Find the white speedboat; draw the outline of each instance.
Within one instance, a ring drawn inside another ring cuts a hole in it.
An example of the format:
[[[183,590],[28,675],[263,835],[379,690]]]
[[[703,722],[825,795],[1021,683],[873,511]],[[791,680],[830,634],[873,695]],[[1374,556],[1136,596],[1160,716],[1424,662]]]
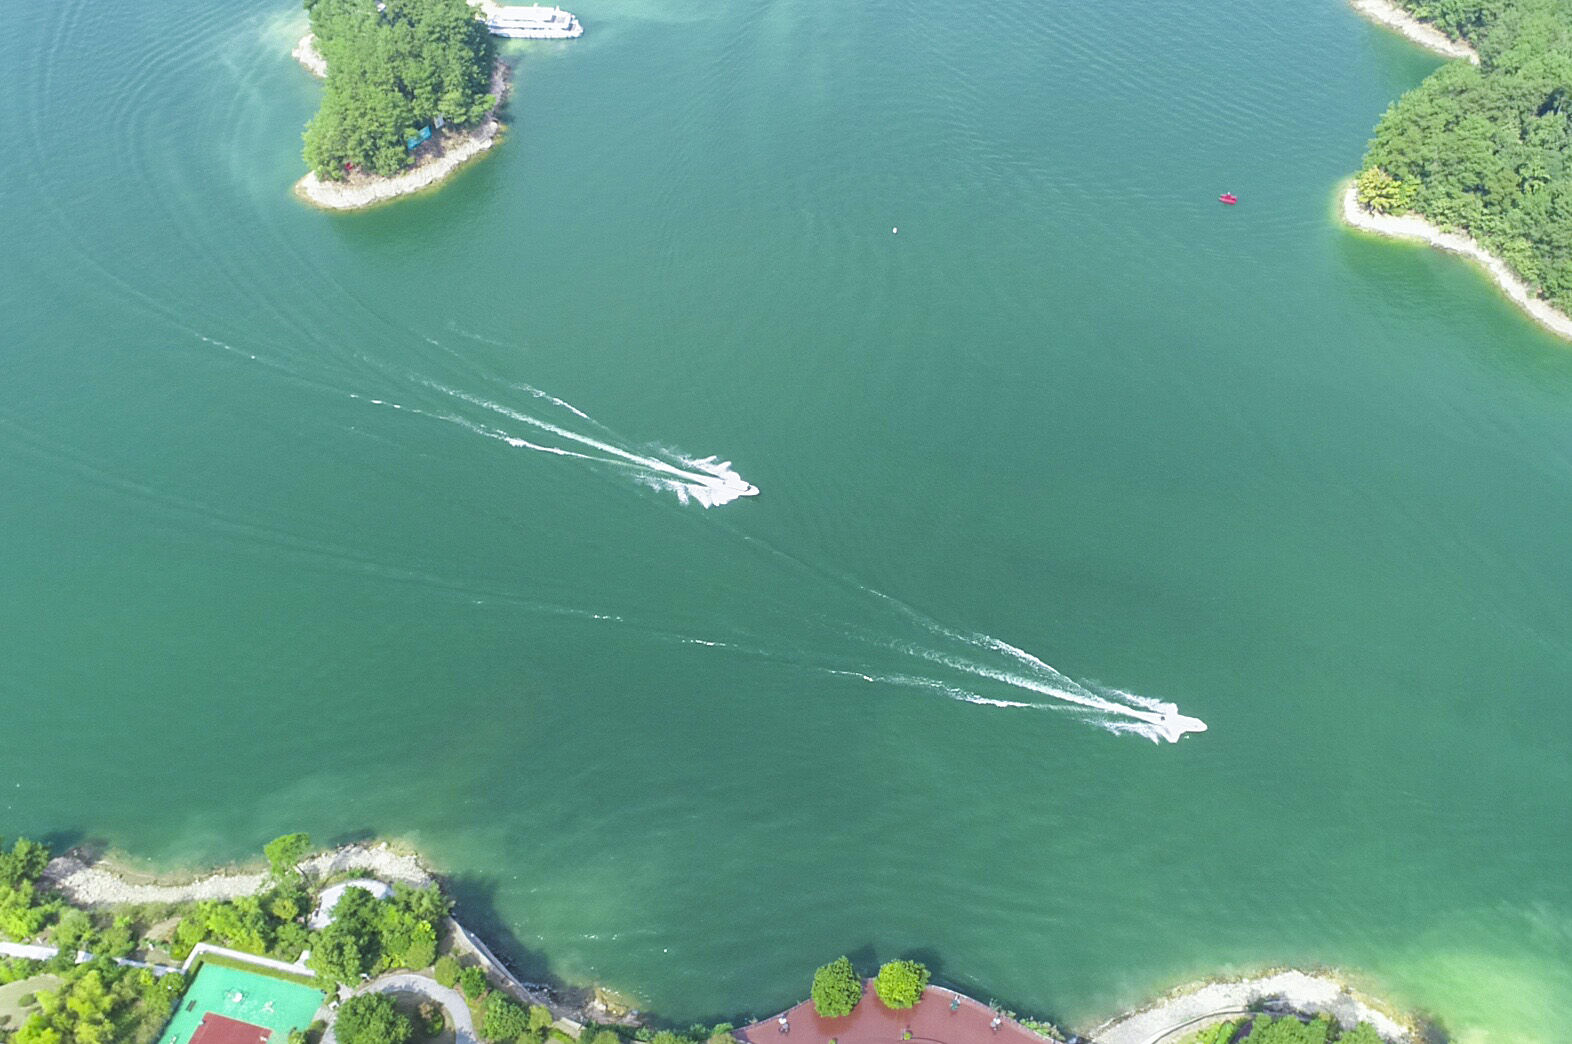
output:
[[[564,39],[577,38],[583,34],[583,27],[574,15],[559,8],[536,4],[525,6],[500,6],[493,9],[485,22],[489,31],[494,36],[518,39]]]

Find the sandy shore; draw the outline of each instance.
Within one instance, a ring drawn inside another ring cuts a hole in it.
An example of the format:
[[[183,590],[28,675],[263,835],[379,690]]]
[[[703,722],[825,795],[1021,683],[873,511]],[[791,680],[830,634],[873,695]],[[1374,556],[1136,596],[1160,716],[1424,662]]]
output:
[[[1356,187],[1350,182],[1343,190],[1341,212],[1344,221],[1354,227],[1385,236],[1420,240],[1438,248],[1466,256],[1484,267],[1504,292],[1539,324],[1562,337],[1572,339],[1572,318],[1537,296],[1503,262],[1467,236],[1441,230],[1418,215],[1396,216],[1372,213],[1358,202]]]
[[[1417,19],[1388,0],[1350,0],[1354,9],[1366,17],[1398,32],[1410,40],[1428,49],[1447,57],[1464,59],[1476,65],[1480,64],[1478,54],[1465,43],[1452,39],[1434,27]]]
[[[218,872],[179,884],[137,883],[107,862],[86,863],[69,853],[50,861],[43,879],[74,905],[86,907],[141,903],[171,903],[207,899],[231,899],[260,892],[266,882],[266,872]],[[396,851],[387,844],[349,845],[313,855],[300,865],[308,876],[319,878],[347,870],[363,870],[382,880],[422,886],[432,883],[434,878],[415,856]]]
[[[508,68],[499,57],[494,66],[490,90],[498,103],[478,126],[461,130],[448,129],[440,132],[420,148],[416,166],[395,176],[385,177],[357,173],[341,181],[327,181],[310,172],[295,184],[295,193],[312,204],[329,210],[348,210],[359,209],[421,191],[441,181],[465,164],[486,152],[497,141],[501,126],[495,115],[509,89]],[[300,39],[291,54],[311,75],[326,78],[327,64],[315,46],[314,37],[309,33]]]
[[[1172,1044],[1190,1032],[1246,1010],[1250,1005],[1262,1002],[1280,1002],[1284,1008],[1307,1014],[1330,1013],[1347,1029],[1361,1021],[1370,1022],[1390,1044],[1410,1044],[1414,1038],[1408,1027],[1355,996],[1347,986],[1330,976],[1290,970],[1232,982],[1213,982],[1184,988],[1138,1012],[1121,1016],[1098,1027],[1089,1036],[1099,1044]]]

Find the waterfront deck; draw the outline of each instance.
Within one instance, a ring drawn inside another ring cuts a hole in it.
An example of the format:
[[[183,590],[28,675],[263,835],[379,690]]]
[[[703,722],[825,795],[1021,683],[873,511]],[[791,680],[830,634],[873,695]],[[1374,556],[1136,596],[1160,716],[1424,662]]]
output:
[[[892,1011],[879,1000],[869,979],[865,984],[863,997],[851,1014],[840,1018],[821,1018],[808,1000],[779,1015],[736,1030],[735,1035],[747,1044],[827,1044],[832,1038],[839,1044],[902,1044],[905,1032],[910,1031],[912,1044],[1044,1044],[1044,1038],[1011,1019],[999,1015],[985,1004],[946,988],[928,986],[921,1001],[912,1009]],[[779,1021],[783,1016],[787,1028],[783,1029]]]

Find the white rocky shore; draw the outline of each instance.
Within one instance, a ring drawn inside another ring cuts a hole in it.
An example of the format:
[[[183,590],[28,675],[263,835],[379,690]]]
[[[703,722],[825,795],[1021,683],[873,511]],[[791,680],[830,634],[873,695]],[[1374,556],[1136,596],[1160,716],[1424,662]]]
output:
[[[1438,248],[1468,257],[1483,266],[1504,292],[1539,324],[1562,337],[1572,339],[1572,318],[1539,297],[1499,258],[1465,235],[1444,231],[1417,215],[1390,215],[1374,213],[1359,203],[1356,186],[1350,183],[1342,190],[1341,217],[1350,226],[1388,237],[1416,239]]]
[[[182,883],[139,883],[128,879],[113,864],[98,862],[89,864],[69,853],[52,860],[44,872],[44,880],[74,905],[86,907],[141,903],[170,903],[209,899],[225,900],[259,893],[266,883],[266,872],[219,872]],[[381,880],[423,886],[431,884],[434,878],[415,856],[397,851],[384,842],[372,846],[353,844],[313,855],[299,865],[307,875],[318,879],[348,870],[363,871]]]
[[[1362,1021],[1371,1023],[1382,1037],[1392,1044],[1411,1044],[1414,1036],[1408,1027],[1354,995],[1345,984],[1328,975],[1289,970],[1232,982],[1215,982],[1184,988],[1140,1011],[1119,1017],[1092,1030],[1090,1037],[1099,1044],[1173,1044],[1188,1033],[1246,1011],[1251,1005],[1269,1002],[1279,1003],[1286,1009],[1305,1014],[1329,1013],[1346,1029]]]
[[[495,106],[477,126],[461,130],[445,129],[420,146],[416,166],[390,178],[356,172],[342,181],[327,181],[310,172],[295,184],[295,190],[302,198],[319,207],[335,210],[359,209],[425,189],[446,178],[463,165],[491,148],[497,139],[501,128]],[[308,72],[320,79],[327,76],[327,63],[316,47],[313,35],[307,32],[297,43],[291,54]],[[490,90],[500,106],[509,88],[508,69],[500,57],[494,65]]]
[[[1417,19],[1388,0],[1350,0],[1354,9],[1366,17],[1398,32],[1410,40],[1446,57],[1464,59],[1476,65],[1480,64],[1478,54],[1465,43],[1452,39],[1434,27]]]
[[[300,38],[291,54],[306,70],[319,79],[325,79],[327,74],[327,62],[316,47],[314,35],[309,32]]]

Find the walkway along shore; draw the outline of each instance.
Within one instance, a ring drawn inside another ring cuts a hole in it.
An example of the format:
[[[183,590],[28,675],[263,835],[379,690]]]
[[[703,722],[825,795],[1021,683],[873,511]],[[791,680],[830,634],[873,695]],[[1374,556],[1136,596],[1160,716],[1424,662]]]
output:
[[[498,101],[478,126],[461,130],[445,129],[420,146],[416,166],[397,175],[386,177],[356,173],[341,181],[326,181],[311,171],[296,183],[295,192],[309,203],[330,210],[360,209],[423,190],[445,179],[465,164],[489,150],[498,139],[502,127],[495,115],[509,89],[508,67],[499,57],[494,63],[490,91]],[[327,71],[326,61],[317,49],[311,33],[300,39],[290,54],[313,76],[325,78]]]
[[[1452,39],[1433,26],[1420,21],[1404,10],[1388,0],[1351,0],[1351,4],[1356,11],[1369,19],[1398,32],[1410,40],[1430,50],[1449,58],[1464,59],[1475,65],[1479,65],[1479,56],[1468,44]]]
[[[1249,979],[1204,982],[1177,989],[1139,1010],[1110,1019],[1083,1038],[1096,1044],[1170,1044],[1187,1032],[1241,1013],[1255,1004],[1311,1015],[1326,1011],[1346,1027],[1369,1021],[1388,1044],[1413,1044],[1417,1034],[1411,1025],[1353,991],[1332,974],[1278,969]],[[71,853],[50,860],[42,881],[77,907],[98,907],[144,903],[179,903],[204,899],[232,899],[261,892],[268,884],[267,873],[238,870],[189,875],[170,881],[126,880],[141,875],[106,861],[89,863]],[[609,1009],[595,990],[569,1003],[546,988],[520,981],[475,933],[450,917],[444,925],[456,950],[467,954],[518,1002],[545,1005],[558,1020],[553,1024],[575,1038],[585,1023],[639,1025],[638,1013]],[[929,986],[930,1003],[915,1013],[891,1012],[875,1004],[863,1013],[870,1021],[890,1023],[878,1036],[896,1041],[902,1029],[920,1028],[930,1019],[950,1029],[973,1023],[987,1030],[973,1035],[999,1044],[1048,1042],[1012,1018],[1002,1016],[994,1026],[989,1021],[1000,1013],[991,1006],[939,986]],[[298,869],[318,880],[354,871],[387,882],[423,887],[437,883],[437,877],[414,853],[385,843],[351,844],[308,856]],[[310,968],[200,942],[179,968],[123,959],[119,963],[152,969],[155,973],[186,972],[207,953],[288,973],[310,975]],[[421,974],[401,971],[388,974],[355,990],[433,992],[442,989]],[[808,1000],[783,1013],[806,1032],[824,1022],[823,1040],[846,1028],[820,1020]],[[737,1031],[744,1044],[780,1040],[776,1016]],[[55,954],[55,947],[0,943],[0,954],[45,959]],[[946,1036],[914,1034],[935,1044]]]
[[[1370,1022],[1385,1041],[1404,1044],[1415,1039],[1412,1029],[1352,994],[1347,986],[1328,975],[1289,970],[1231,982],[1212,982],[1183,988],[1141,1010],[1103,1023],[1088,1035],[1097,1044],[1172,1044],[1188,1033],[1241,1014],[1254,1005],[1278,1001],[1287,1010],[1305,1014],[1329,1013],[1346,1029],[1361,1021]]]
[[[111,862],[86,862],[69,852],[50,861],[43,874],[43,881],[76,907],[95,908],[148,903],[180,903],[202,900],[230,900],[259,893],[269,884],[265,871],[218,871],[171,883],[126,880],[136,872],[122,869]],[[559,1020],[558,1026],[574,1031],[584,1022],[635,1024],[630,1014],[608,1008],[596,990],[577,1001],[566,1001],[546,987],[521,981],[475,933],[450,916],[444,923],[457,949],[467,953],[520,1002],[547,1006]],[[298,865],[308,877],[321,879],[351,870],[387,883],[426,887],[437,883],[435,875],[414,855],[385,844],[350,844],[311,855]],[[226,954],[240,960],[309,975],[310,970],[200,942],[193,951]],[[0,954],[46,957],[54,955],[54,948],[32,947],[41,953],[23,953],[23,949],[5,949],[14,944],[0,944]],[[173,968],[155,968],[160,974]],[[189,969],[190,959],[180,970]]]
[[[1572,339],[1572,318],[1537,296],[1504,262],[1467,236],[1442,230],[1418,215],[1388,215],[1371,212],[1359,203],[1355,186],[1351,181],[1342,189],[1341,216],[1345,223],[1353,227],[1387,237],[1416,239],[1438,248],[1468,257],[1483,266],[1506,294],[1544,328],[1564,338]]]

